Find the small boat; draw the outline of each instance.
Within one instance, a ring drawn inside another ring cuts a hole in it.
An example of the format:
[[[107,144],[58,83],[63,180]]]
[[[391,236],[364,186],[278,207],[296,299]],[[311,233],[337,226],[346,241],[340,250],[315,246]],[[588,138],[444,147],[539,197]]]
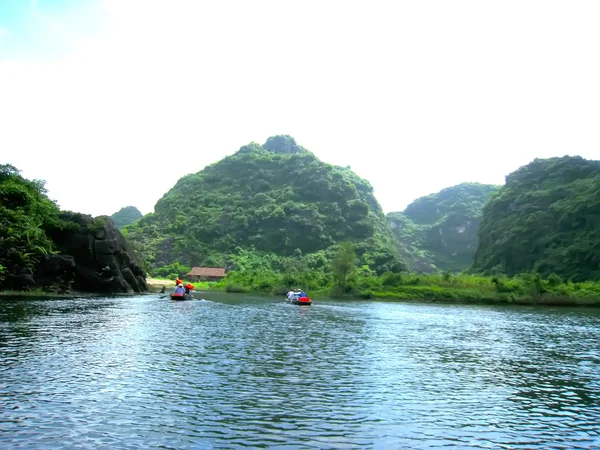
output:
[[[171,293],[170,296],[171,300],[189,300],[193,299],[193,296],[190,294],[183,294]]]
[[[311,299],[308,297],[300,297],[294,296],[290,300],[289,299],[290,303],[298,305],[311,305],[312,303]]]

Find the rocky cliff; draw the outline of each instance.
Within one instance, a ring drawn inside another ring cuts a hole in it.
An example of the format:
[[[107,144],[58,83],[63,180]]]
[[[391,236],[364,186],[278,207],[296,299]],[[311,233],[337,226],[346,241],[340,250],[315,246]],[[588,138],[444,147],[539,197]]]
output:
[[[0,290],[6,289],[17,290],[41,288],[45,290],[66,292],[72,290],[84,292],[113,293],[140,292],[146,290],[145,273],[133,250],[109,217],[94,217],[72,212],[61,212],[56,203],[48,198],[42,180],[25,180],[15,166],[0,164]]]
[[[483,207],[493,193],[498,190],[499,186],[474,183],[464,183],[415,200],[402,212],[389,213],[387,217],[398,244],[398,250],[413,270],[419,272],[432,272],[443,270],[458,272],[471,266],[477,245],[477,233]]]
[[[115,226],[113,220],[106,216],[93,218],[87,215],[68,213],[63,213],[61,218],[80,226],[76,229],[49,232],[61,254],[48,257],[44,263],[38,268],[38,280],[42,281],[57,276],[62,269],[64,276],[70,277],[74,289],[78,291],[106,293],[119,293],[142,292],[147,290],[145,273],[140,262],[134,253],[130,245]]]

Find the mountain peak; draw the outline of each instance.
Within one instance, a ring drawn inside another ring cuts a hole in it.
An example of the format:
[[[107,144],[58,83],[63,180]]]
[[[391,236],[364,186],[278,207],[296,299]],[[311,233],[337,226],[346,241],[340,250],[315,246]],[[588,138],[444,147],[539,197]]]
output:
[[[300,146],[298,146],[294,138],[288,135],[276,135],[268,138],[262,148],[272,153],[281,154],[290,154],[301,153],[304,149]]]

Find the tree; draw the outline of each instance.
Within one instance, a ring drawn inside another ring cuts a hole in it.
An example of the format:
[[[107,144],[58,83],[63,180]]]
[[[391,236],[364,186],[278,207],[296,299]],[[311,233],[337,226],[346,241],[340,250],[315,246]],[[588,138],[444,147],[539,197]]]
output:
[[[346,292],[348,281],[353,273],[356,271],[358,260],[354,248],[350,242],[341,243],[332,261],[332,271],[336,286],[340,288],[342,292]]]

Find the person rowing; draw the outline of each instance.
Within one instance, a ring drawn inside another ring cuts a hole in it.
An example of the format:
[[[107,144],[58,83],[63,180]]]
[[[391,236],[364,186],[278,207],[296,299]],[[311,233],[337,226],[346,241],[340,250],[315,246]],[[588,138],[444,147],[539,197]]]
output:
[[[185,287],[184,289],[183,284],[179,283],[175,289],[174,292],[174,294],[184,294],[185,292]]]

